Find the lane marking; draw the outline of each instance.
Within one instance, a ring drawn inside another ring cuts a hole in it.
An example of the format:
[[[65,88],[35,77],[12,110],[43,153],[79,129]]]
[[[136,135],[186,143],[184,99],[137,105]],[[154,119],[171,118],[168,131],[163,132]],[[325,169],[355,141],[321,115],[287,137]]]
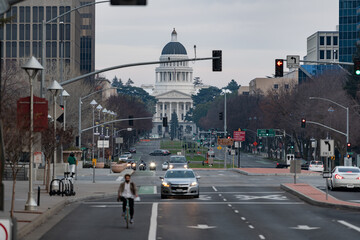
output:
[[[223,201],[227,201],[228,200],[224,198]]]
[[[343,220],[338,220],[339,223],[344,225],[356,231],[360,232],[360,228],[347,222]]]
[[[300,202],[211,202],[207,201],[205,202],[201,201],[181,202],[168,201],[156,202],[148,202],[142,201],[144,202],[136,202],[136,204],[143,205],[158,203],[165,204],[174,204],[181,205],[190,204],[209,205],[213,204],[214,205],[228,204],[237,205],[303,205],[306,203]],[[97,206],[98,205],[107,205],[105,206],[118,205],[120,208],[120,204],[117,202],[84,202],[81,204]]]
[[[259,235],[260,240],[261,239],[265,239],[265,238],[263,235]]]
[[[245,221],[246,221],[246,218],[245,217],[241,217],[242,220]]]
[[[122,182],[124,178],[122,177],[124,176],[120,176],[115,180],[118,182]]]
[[[202,191],[203,194],[285,194],[285,192],[204,192]]]
[[[148,238],[148,240],[156,240],[157,221],[158,209],[158,203],[153,203],[152,207],[152,211],[151,215],[149,231]]]
[[[219,194],[220,198],[222,195],[223,194]]]
[[[240,212],[238,210],[234,210],[234,212],[238,214]]]
[[[154,194],[157,194],[157,186],[154,186]]]
[[[213,189],[216,193],[218,191],[215,186],[212,186]]]
[[[289,199],[285,196],[279,195],[275,195],[259,196],[242,195],[235,195],[236,198],[240,200],[247,200],[264,199],[273,200],[277,200],[284,201]]]
[[[251,225],[249,225],[249,228],[253,229],[255,228]]]
[[[232,205],[230,204],[227,205],[230,207],[232,207]]]

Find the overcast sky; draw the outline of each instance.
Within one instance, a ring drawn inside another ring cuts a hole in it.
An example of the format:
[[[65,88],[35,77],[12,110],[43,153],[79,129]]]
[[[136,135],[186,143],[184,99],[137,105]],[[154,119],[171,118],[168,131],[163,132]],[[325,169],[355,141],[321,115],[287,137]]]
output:
[[[129,63],[158,60],[162,49],[171,39],[171,31],[175,27],[178,34],[178,41],[184,45],[190,58],[195,57],[193,47],[197,45],[197,57],[210,57],[213,50],[218,49],[223,50],[223,72],[212,72],[211,61],[206,61],[190,63],[194,70],[194,77],[200,77],[205,84],[223,87],[232,79],[245,86],[255,77],[271,76],[274,72],[274,58],[286,58],[286,55],[301,55],[301,60],[306,53],[306,38],[317,31],[335,30],[338,23],[338,10],[339,0],[147,0],[149,4],[145,7],[123,7],[111,6],[106,3],[96,5],[96,69]],[[130,77],[138,87],[142,84],[151,84],[155,82],[155,65],[151,65],[110,71],[104,74],[111,81],[115,75],[125,81]]]

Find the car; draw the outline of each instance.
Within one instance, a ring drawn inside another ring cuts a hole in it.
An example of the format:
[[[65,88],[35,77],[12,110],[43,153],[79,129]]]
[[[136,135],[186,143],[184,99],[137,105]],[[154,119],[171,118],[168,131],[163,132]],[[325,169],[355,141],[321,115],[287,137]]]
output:
[[[122,154],[128,156],[129,160],[130,159],[132,158],[132,154],[129,152],[125,152]]]
[[[128,161],[128,159],[129,159],[127,155],[122,155],[119,157],[119,161],[123,161],[124,162]]]
[[[195,198],[199,198],[199,182],[200,176],[196,176],[192,169],[170,169],[166,171],[166,172],[164,177],[159,177],[162,181],[161,186],[161,199],[165,199],[169,196],[177,196],[181,195],[186,196],[192,196]]]
[[[165,171],[169,168],[169,164],[167,161],[163,163],[162,166],[162,170]]]
[[[155,170],[156,172],[156,163],[152,161],[151,163],[150,161],[149,168],[151,170]]]
[[[136,148],[132,147],[134,148],[130,148],[129,150],[129,153],[136,153]]]
[[[301,169],[304,170],[309,170],[309,162],[303,159],[301,159]]]
[[[184,169],[188,168],[188,164],[185,156],[179,155],[173,155],[175,156],[171,156],[169,162],[169,169],[180,168],[186,168]]]
[[[324,170],[324,166],[322,161],[311,161],[309,164],[308,170],[310,171],[314,171],[323,172]]]
[[[344,166],[337,166],[333,169],[331,178],[328,179],[328,188],[331,190],[335,190],[333,189],[343,187],[346,188],[360,188],[360,170],[358,167]]]
[[[166,156],[172,154],[167,150],[166,150],[159,149],[155,150],[148,155],[155,156]]]

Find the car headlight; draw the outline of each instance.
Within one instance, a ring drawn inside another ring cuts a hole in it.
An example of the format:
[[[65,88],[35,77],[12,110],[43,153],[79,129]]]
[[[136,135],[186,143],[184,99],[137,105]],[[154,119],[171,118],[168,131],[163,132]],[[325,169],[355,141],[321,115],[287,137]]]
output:
[[[162,182],[162,185],[165,187],[170,187],[170,184],[166,182]]]
[[[169,167],[171,170],[174,166],[173,165],[169,165]]]
[[[191,183],[191,186],[197,186],[199,184],[195,181]]]
[[[187,169],[188,167],[187,163],[186,165],[185,163],[184,168]]]
[[[150,167],[155,167],[156,165],[153,161],[151,164],[150,162]]]

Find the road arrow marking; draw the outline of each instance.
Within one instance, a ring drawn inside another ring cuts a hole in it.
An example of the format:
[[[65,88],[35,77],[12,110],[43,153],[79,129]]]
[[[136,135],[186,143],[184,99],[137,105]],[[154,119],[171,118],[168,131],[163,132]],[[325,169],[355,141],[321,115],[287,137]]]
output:
[[[209,226],[205,224],[199,224],[196,226],[188,226],[188,228],[191,228],[204,230],[216,228],[216,226]]]
[[[261,199],[276,200],[280,200],[282,201],[287,200],[289,199],[285,196],[279,195],[275,195],[259,196],[243,195],[235,195],[235,196],[237,199],[246,201],[250,200]]]
[[[207,195],[200,195],[198,200],[207,201],[211,200],[213,198],[211,196]]]
[[[290,227],[291,229],[302,230],[315,230],[321,228],[319,227],[310,227],[307,225],[299,225],[296,227]]]

